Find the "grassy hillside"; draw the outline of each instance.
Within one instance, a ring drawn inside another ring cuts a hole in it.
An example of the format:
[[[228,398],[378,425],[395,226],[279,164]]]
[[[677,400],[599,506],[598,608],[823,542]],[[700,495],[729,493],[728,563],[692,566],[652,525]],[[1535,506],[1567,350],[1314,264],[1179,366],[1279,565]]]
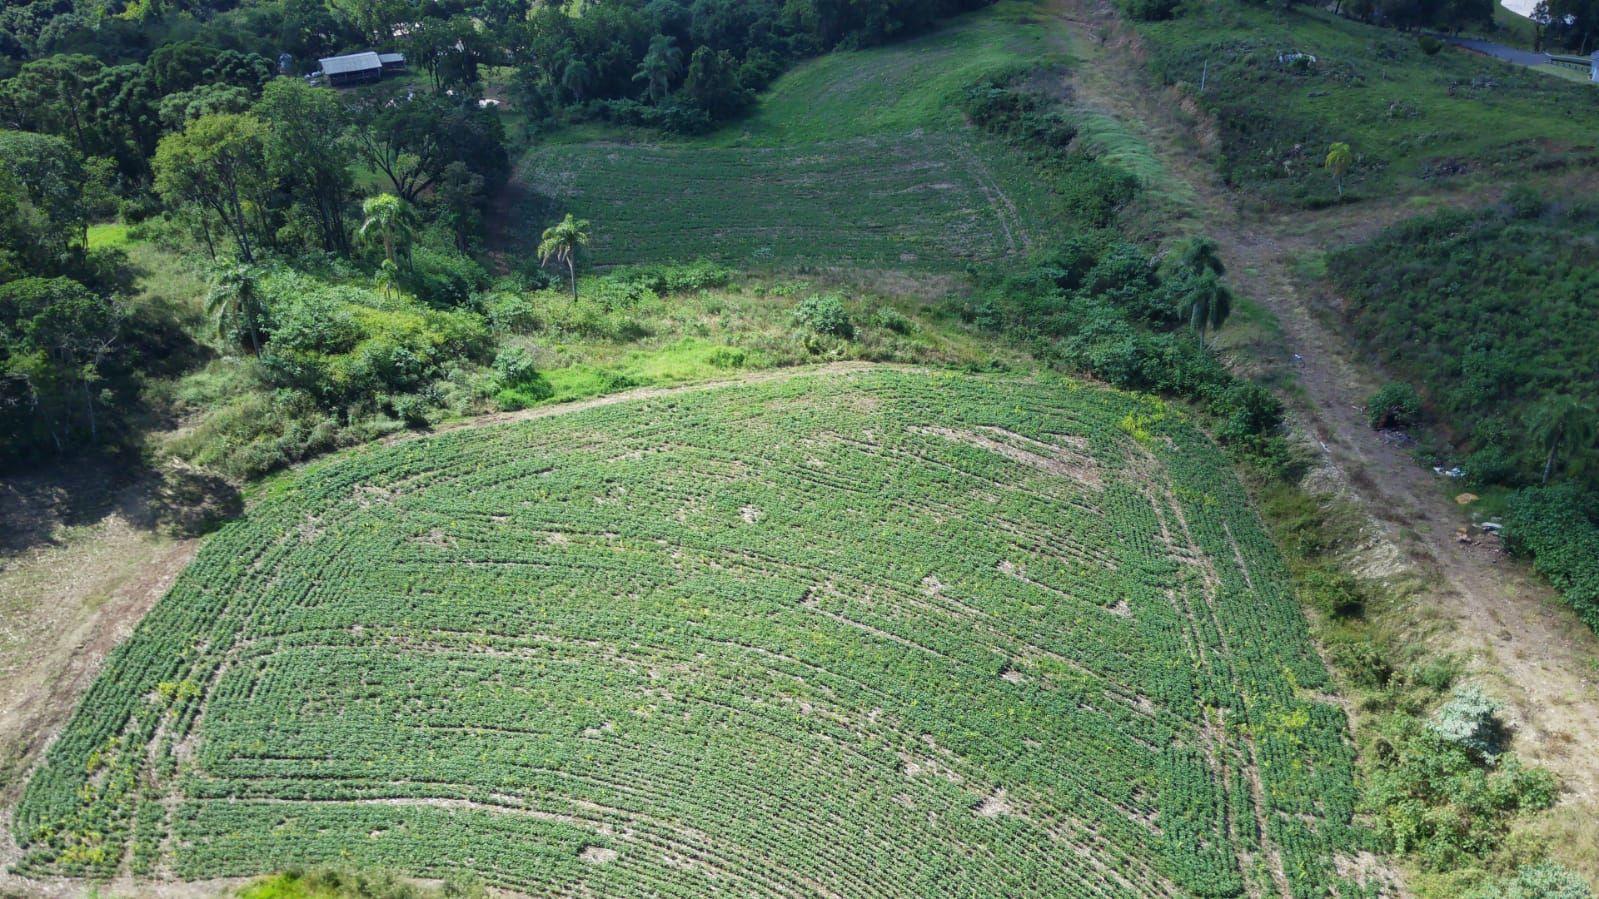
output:
[[[566,210],[595,222],[591,259],[600,265],[708,257],[731,263],[848,263],[872,267],[948,268],[1023,254],[1050,229],[1055,213],[1048,195],[1029,188],[1025,163],[965,125],[958,108],[962,90],[980,78],[1024,63],[1039,65],[1052,59],[1044,20],[1033,15],[1036,3],[1011,2],[963,18],[925,37],[873,50],[828,54],[780,78],[748,118],[701,139],[631,143],[627,133],[561,138],[530,151],[518,165],[518,180],[534,199],[513,215],[538,226]],[[531,226],[509,242],[522,245],[538,235]]]
[[[1335,181],[1321,166],[1332,141],[1349,142],[1357,158],[1344,187],[1355,198],[1446,186],[1479,176],[1495,177],[1593,161],[1599,154],[1593,121],[1599,113],[1599,90],[1451,48],[1428,57],[1411,34],[1368,26],[1303,6],[1288,12],[1223,0],[1188,8],[1174,21],[1140,25],[1152,52],[1151,68],[1169,84],[1185,84],[1220,126],[1222,171],[1230,181],[1257,191],[1267,200],[1292,205],[1323,205],[1337,200]],[[1278,61],[1281,54],[1296,52],[1315,56],[1315,63]]]
[[[1350,745],[1279,559],[1217,451],[1162,404],[1065,382],[876,369],[810,374],[656,396],[350,453],[281,480],[248,516],[219,534],[113,659],[27,790],[16,817],[28,873],[133,871],[205,878],[340,860],[430,876],[464,874],[532,892],[638,895],[1279,895],[1360,895],[1340,874],[1365,840],[1354,827]]]

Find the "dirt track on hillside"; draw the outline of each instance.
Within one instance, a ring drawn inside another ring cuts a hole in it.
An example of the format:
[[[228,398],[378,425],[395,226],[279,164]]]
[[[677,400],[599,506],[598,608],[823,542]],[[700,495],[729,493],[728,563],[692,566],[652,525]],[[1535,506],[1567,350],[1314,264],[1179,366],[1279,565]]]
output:
[[[1463,652],[1475,660],[1470,670],[1508,703],[1516,729],[1516,750],[1561,775],[1573,804],[1599,808],[1599,698],[1599,641],[1528,568],[1482,542],[1460,543],[1456,531],[1469,520],[1437,476],[1413,461],[1405,448],[1384,442],[1364,421],[1363,402],[1385,379],[1338,326],[1339,299],[1295,276],[1291,266],[1297,255],[1353,243],[1414,211],[1403,202],[1358,204],[1276,217],[1240,212],[1238,195],[1220,183],[1203,140],[1209,131],[1178,110],[1177,99],[1148,76],[1137,39],[1108,5],[1094,0],[1057,0],[1064,19],[1094,23],[1073,44],[1081,63],[1072,73],[1075,101],[1104,110],[1141,132],[1169,172],[1194,187],[1196,222],[1219,243],[1233,285],[1245,296],[1270,309],[1282,328],[1282,355],[1302,393],[1283,393],[1300,427],[1321,448],[1337,488],[1360,500],[1389,559],[1424,578],[1425,587],[1412,601],[1417,624],[1435,615],[1442,624],[1427,635],[1441,650]],[[1482,193],[1438,198],[1446,206],[1484,203]]]

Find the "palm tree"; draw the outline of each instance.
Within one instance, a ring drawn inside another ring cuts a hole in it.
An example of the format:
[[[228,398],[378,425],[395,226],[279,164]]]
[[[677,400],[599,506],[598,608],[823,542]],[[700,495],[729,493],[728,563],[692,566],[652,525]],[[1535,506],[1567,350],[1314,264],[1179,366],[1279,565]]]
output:
[[[1330,147],[1325,160],[1325,166],[1335,177],[1339,198],[1343,196],[1343,179],[1353,162],[1353,157],[1350,145],[1345,142],[1334,142]]]
[[[677,47],[675,36],[657,34],[652,39],[648,50],[633,78],[635,82],[642,81],[646,82],[646,96],[654,103],[658,103],[666,97],[670,89],[671,80],[680,73],[682,65],[682,51]]]
[[[226,339],[232,336],[232,328],[235,322],[241,323],[248,340],[248,347],[255,356],[260,354],[260,320],[264,311],[256,269],[248,265],[234,265],[217,271],[205,303],[205,311],[216,319],[218,336]]]
[[[1200,274],[1207,271],[1218,276],[1225,274],[1226,268],[1219,255],[1219,245],[1211,238],[1204,236],[1195,236],[1185,241],[1177,247],[1172,256],[1177,266],[1194,274]]]
[[[564,67],[561,79],[561,86],[570,93],[574,100],[581,103],[592,79],[592,73],[588,65],[582,59],[572,58]]]
[[[385,298],[392,298],[397,288],[398,282],[398,266],[391,260],[385,259],[380,265],[374,276],[374,283]]]
[[[1207,330],[1220,330],[1230,316],[1233,297],[1231,292],[1213,272],[1207,271],[1196,277],[1187,302],[1187,311],[1191,326],[1195,331],[1202,347],[1206,346],[1205,335]]]
[[[416,219],[414,211],[403,199],[392,194],[384,193],[365,200],[362,205],[363,221],[358,233],[362,239],[369,240],[376,234],[381,240],[388,263],[397,264],[397,253],[405,253]]]
[[[1593,410],[1572,396],[1559,396],[1546,399],[1534,408],[1528,420],[1530,434],[1547,455],[1541,481],[1547,485],[1557,458],[1562,455],[1570,456],[1575,449],[1592,447],[1598,428]]]
[[[588,244],[590,237],[588,231],[591,223],[587,220],[574,220],[572,213],[567,213],[562,221],[544,231],[537,251],[542,264],[549,264],[551,260],[565,264],[569,271],[573,300],[578,297],[575,273],[575,257],[579,248]]]

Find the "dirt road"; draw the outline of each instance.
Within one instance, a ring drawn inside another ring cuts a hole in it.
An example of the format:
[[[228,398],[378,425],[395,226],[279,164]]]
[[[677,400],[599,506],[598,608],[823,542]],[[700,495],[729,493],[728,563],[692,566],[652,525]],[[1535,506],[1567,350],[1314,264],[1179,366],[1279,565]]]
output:
[[[1203,142],[1206,129],[1180,111],[1175,98],[1153,81],[1141,64],[1142,47],[1110,6],[1093,0],[1058,0],[1065,33],[1076,33],[1072,89],[1077,102],[1106,111],[1141,133],[1170,173],[1193,187],[1190,215],[1219,245],[1235,288],[1271,311],[1282,328],[1282,359],[1291,360],[1298,391],[1284,393],[1298,424],[1321,447],[1335,477],[1363,504],[1378,538],[1397,551],[1389,556],[1425,578],[1426,588],[1413,600],[1418,620],[1436,612],[1444,624],[1430,637],[1443,648],[1471,655],[1473,673],[1506,701],[1517,726],[1516,749],[1525,757],[1548,766],[1564,779],[1572,805],[1599,807],[1599,721],[1599,641],[1525,566],[1482,545],[1458,543],[1455,532],[1468,519],[1433,473],[1414,462],[1404,448],[1386,443],[1364,421],[1363,402],[1385,379],[1337,327],[1338,298],[1293,274],[1296,257],[1360,239],[1406,214],[1404,203],[1365,204],[1277,218],[1241,212],[1236,194],[1220,183]],[[1482,202],[1482,194],[1444,199],[1444,203]]]

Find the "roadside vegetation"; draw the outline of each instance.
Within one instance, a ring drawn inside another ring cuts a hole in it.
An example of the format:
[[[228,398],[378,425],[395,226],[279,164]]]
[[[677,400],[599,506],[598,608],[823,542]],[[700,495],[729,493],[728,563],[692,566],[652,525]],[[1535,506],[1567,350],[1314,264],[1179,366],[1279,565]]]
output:
[[[1345,202],[1460,189],[1492,180],[1589,165],[1595,161],[1591,122],[1599,101],[1591,88],[1450,48],[1429,55],[1413,34],[1372,27],[1308,5],[1287,8],[1225,0],[1215,3],[1184,5],[1176,19],[1141,24],[1154,74],[1196,104],[1215,126],[1220,170],[1228,183],[1246,190],[1260,203],[1275,207],[1314,208]],[[1338,177],[1326,165],[1330,146],[1346,142],[1352,156],[1345,175]]]
[[[1450,440],[1425,462],[1461,466],[1467,484],[1491,497],[1483,514],[1502,514],[1513,546],[1532,555],[1536,569],[1550,578],[1591,628],[1599,623],[1599,409],[1599,273],[1592,244],[1599,216],[1590,205],[1522,190],[1500,205],[1476,210],[1442,213],[1402,223],[1369,242],[1332,255],[1328,271],[1350,299],[1349,315],[1363,337],[1394,371],[1425,387],[1430,417],[1444,428]]]

